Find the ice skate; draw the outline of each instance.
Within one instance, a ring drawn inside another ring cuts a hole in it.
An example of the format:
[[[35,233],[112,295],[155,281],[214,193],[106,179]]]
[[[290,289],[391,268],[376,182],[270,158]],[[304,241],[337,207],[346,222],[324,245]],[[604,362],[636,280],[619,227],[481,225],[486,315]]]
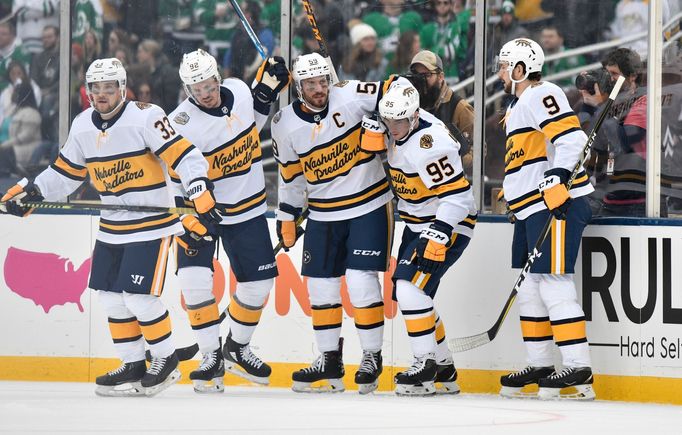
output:
[[[200,393],[222,393],[224,389],[223,377],[225,372],[222,352],[220,348],[204,354],[197,370],[192,371],[189,376],[193,383],[195,392]]]
[[[423,396],[434,395],[436,392],[435,381],[437,373],[437,367],[434,354],[428,354],[420,357],[415,357],[412,366],[407,370],[399,373],[395,376],[394,380],[396,384],[396,394],[400,396]]]
[[[537,367],[529,366],[520,371],[510,373],[501,377],[500,380],[502,387],[499,394],[504,397],[510,397],[533,398],[537,397],[537,392],[526,392],[521,390],[527,385],[537,384],[540,379],[551,375],[554,371],[554,366],[542,367]]]
[[[144,396],[144,390],[140,382],[145,374],[146,368],[145,360],[128,363],[124,363],[116,369],[96,378],[96,383],[97,387],[95,393],[100,396],[109,396],[113,397],[130,396]]]
[[[292,375],[293,383],[292,390],[296,392],[342,392],[346,390],[342,380],[345,373],[342,357],[343,338],[339,340],[339,350],[323,352],[310,366],[295,372]]]
[[[437,394],[459,394],[460,389],[456,381],[458,374],[453,362],[451,359],[448,359],[437,362],[437,372],[435,381],[436,391]]]
[[[567,367],[558,373],[554,373],[546,377],[539,380],[539,387],[538,397],[543,400],[556,399],[585,400],[595,400],[595,394],[592,387],[593,381],[592,371],[590,367]],[[562,393],[561,389],[571,389]]]
[[[181,377],[181,373],[177,368],[179,361],[174,351],[172,354],[164,358],[153,357],[150,366],[144,375],[141,381],[141,385],[145,390],[145,395],[150,397],[155,395],[166,389],[178,381]]]
[[[359,392],[361,394],[367,394],[376,390],[378,386],[378,379],[382,372],[383,371],[381,350],[377,351],[378,352],[363,351],[363,356],[358,370],[355,375],[355,382],[358,386]]]
[[[268,385],[271,372],[270,366],[264,362],[254,354],[252,352],[248,344],[244,345],[238,343],[232,340],[228,334],[223,350],[226,371],[249,381],[263,385]]]

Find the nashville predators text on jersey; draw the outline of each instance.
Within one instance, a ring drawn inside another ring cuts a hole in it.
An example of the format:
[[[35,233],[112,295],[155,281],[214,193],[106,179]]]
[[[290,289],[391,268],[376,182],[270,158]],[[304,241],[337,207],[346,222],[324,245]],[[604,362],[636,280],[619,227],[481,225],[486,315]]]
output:
[[[267,209],[264,177],[259,132],[268,117],[254,111],[252,95],[247,85],[238,79],[225,79],[220,87],[221,101],[220,107],[209,109],[201,107],[191,99],[185,99],[169,116],[172,125],[178,132],[191,141],[203,154],[209,165],[208,178],[215,184],[214,193],[218,206],[223,216],[222,224],[233,224],[245,221],[264,213]],[[177,190],[180,186],[178,177],[171,171],[171,178]],[[186,196],[186,192],[179,192],[179,196]]]
[[[170,207],[172,203],[170,191],[166,183],[166,167],[178,173],[186,184],[197,178],[206,176],[207,164],[199,152],[190,142],[175,131],[162,109],[157,106],[143,103],[127,102],[113,119],[105,120],[92,108],[87,109],[74,120],[68,138],[57,159],[52,165],[36,177],[35,183],[47,200],[59,200],[70,194],[90,175],[90,181],[98,192],[104,204]],[[177,215],[165,213],[146,213],[123,211],[102,211],[99,226],[98,240],[108,243],[119,244],[152,240],[184,232]]]
[[[505,119],[506,129],[505,175],[503,183],[504,197],[517,218],[524,219],[533,214],[546,208],[538,189],[538,184],[544,177],[544,172],[551,168],[558,167],[564,168],[572,172],[581,157],[582,150],[587,140],[585,133],[581,130],[578,118],[572,110],[563,91],[557,86],[549,82],[541,82],[526,88],[519,98],[513,102],[507,110]],[[594,190],[581,164],[570,193],[573,198],[589,194]]]
[[[392,183],[398,199],[398,209],[401,218],[412,231],[419,233],[437,219],[447,223],[453,227],[455,232],[471,238],[477,217],[477,213],[471,187],[464,175],[459,153],[460,145],[450,134],[446,127],[436,118],[427,112],[420,110],[419,124],[406,139],[396,142],[388,148],[388,160]]]
[[[376,110],[378,102],[392,82],[391,78],[385,82],[343,81],[329,88],[329,105],[321,112],[311,113],[304,110],[298,100],[279,111],[273,119],[272,130],[274,153],[280,167],[279,188],[279,202],[302,208],[305,202],[304,191],[308,191],[308,205],[311,218],[320,221],[333,221],[349,219],[363,215],[387,203],[392,195],[379,157],[359,149],[359,140],[362,117]]]

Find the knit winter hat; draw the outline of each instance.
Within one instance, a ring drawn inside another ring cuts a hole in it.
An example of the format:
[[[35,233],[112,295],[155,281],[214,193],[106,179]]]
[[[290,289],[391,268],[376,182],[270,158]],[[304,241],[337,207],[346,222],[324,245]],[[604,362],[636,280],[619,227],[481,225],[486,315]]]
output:
[[[351,44],[355,45],[363,39],[367,37],[372,37],[377,38],[377,33],[373,27],[365,23],[358,23],[350,29],[350,34]]]

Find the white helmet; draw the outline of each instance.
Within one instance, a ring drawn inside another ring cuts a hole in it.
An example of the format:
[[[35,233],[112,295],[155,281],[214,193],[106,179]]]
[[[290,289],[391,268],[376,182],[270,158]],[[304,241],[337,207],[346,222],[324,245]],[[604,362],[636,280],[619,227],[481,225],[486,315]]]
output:
[[[531,73],[541,71],[543,66],[545,57],[542,49],[539,44],[532,40],[527,38],[518,38],[508,42],[501,48],[497,62],[508,62],[510,72],[521,61],[525,65],[526,77]]]
[[[321,109],[309,106],[303,97],[301,82],[305,79],[323,76],[327,76],[328,81],[331,83],[331,70],[327,60],[317,53],[312,53],[310,54],[301,55],[296,58],[293,64],[292,74],[299,100],[310,109],[314,111],[319,111]]]
[[[208,79],[213,78],[220,84],[222,80],[219,71],[215,58],[210,54],[201,49],[183,55],[179,71],[179,75],[184,85],[185,90],[188,95],[192,95],[190,91],[190,85],[198,83]]]
[[[382,98],[379,103],[379,113],[382,118],[387,119],[396,120],[408,118],[412,118],[414,114],[419,108],[419,92],[412,86],[393,85]]]
[[[90,90],[91,85],[96,82],[113,81],[117,81],[121,98],[121,103],[116,106],[110,113],[115,111],[124,103],[126,96],[126,86],[127,76],[126,71],[121,62],[116,58],[107,58],[103,59],[98,59],[92,62],[88,68],[85,75],[86,87],[86,95],[92,107],[95,107]]]

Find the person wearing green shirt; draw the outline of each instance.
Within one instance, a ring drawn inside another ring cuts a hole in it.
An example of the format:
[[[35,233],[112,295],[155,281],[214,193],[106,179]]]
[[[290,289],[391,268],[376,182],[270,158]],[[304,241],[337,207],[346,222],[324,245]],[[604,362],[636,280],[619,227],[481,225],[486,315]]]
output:
[[[399,36],[406,31],[414,31],[418,33],[423,25],[423,21],[419,13],[412,11],[405,11],[405,0],[381,0],[382,10],[370,12],[363,17],[362,21],[367,24],[373,27],[377,34],[379,45],[387,60],[391,61],[395,54],[397,49]]]
[[[546,56],[565,51],[563,35],[556,26],[551,25],[544,28],[541,33],[540,44],[543,49]],[[586,65],[586,61],[582,55],[566,57],[552,61],[545,62],[542,69],[543,78],[547,76]],[[551,80],[556,84],[564,88],[573,86],[575,77],[574,76],[559,80]]]
[[[432,0],[433,6],[435,13],[435,20],[423,26],[420,31],[420,35],[422,48],[433,52],[439,55],[443,60],[446,67],[444,74],[447,80],[459,80],[459,66],[464,60],[466,56],[468,47],[467,34],[469,28],[463,28],[462,23],[453,11],[453,0]]]

